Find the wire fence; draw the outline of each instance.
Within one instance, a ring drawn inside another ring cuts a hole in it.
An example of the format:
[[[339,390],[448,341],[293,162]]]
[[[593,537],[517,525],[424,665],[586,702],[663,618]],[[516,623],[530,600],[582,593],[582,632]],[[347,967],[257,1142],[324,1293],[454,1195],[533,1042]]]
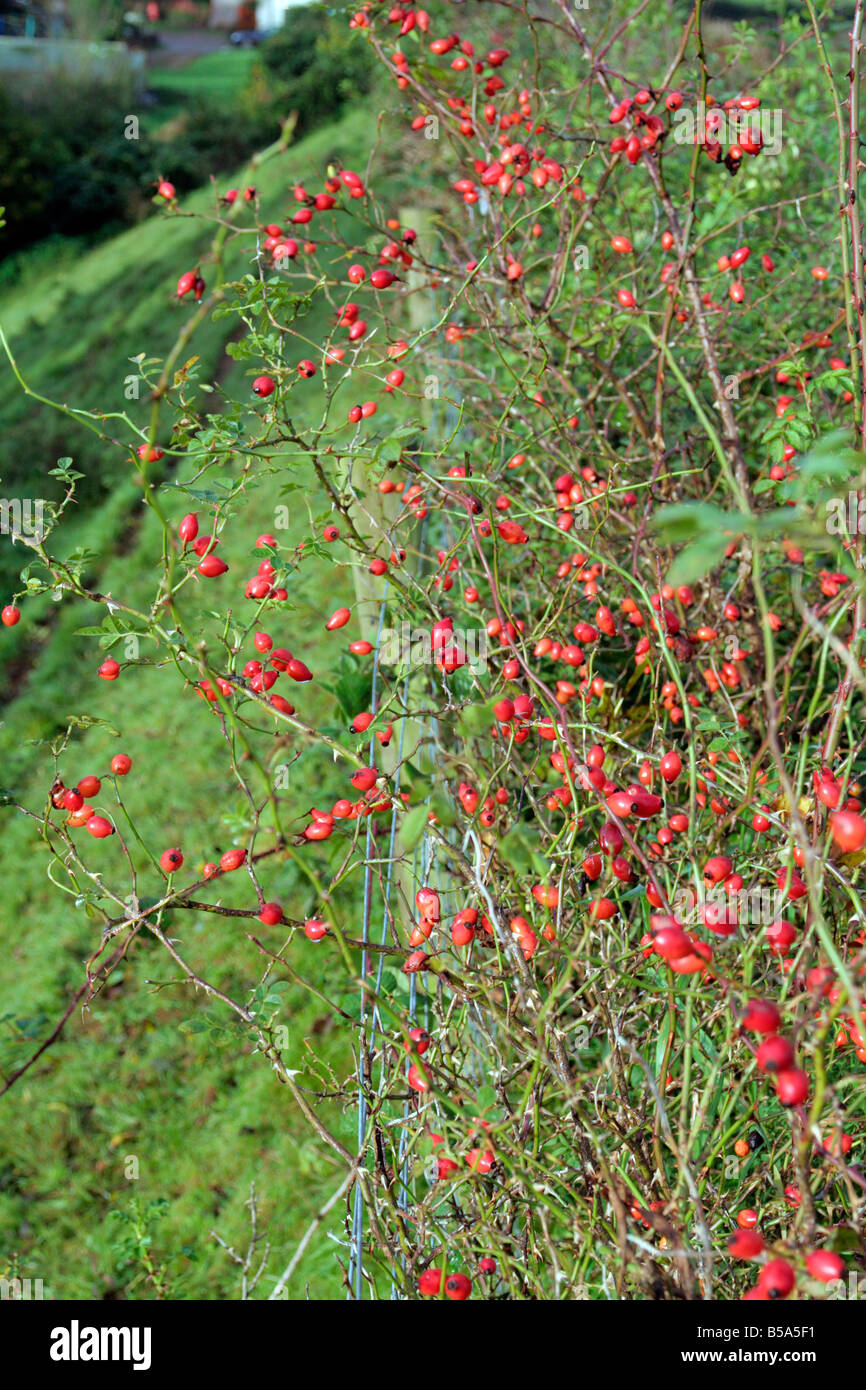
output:
[[[370,1117],[368,1098],[373,1086],[373,1070],[377,1041],[385,1042],[384,1025],[378,1003],[374,1003],[368,1014],[367,979],[371,968],[369,951],[363,949],[358,1060],[358,1090],[357,1153],[365,1160],[369,1141],[367,1130]],[[379,946],[387,945],[389,924],[393,920],[392,897],[394,889],[401,773],[404,760],[407,718],[400,722],[396,771],[393,786],[393,802],[388,837],[387,865],[382,893],[382,916]],[[346,1299],[362,1300],[364,1283],[364,1196],[360,1184],[355,1182],[352,1199],[350,1252]],[[371,942],[374,887],[372,861],[375,851],[372,817],[368,819],[366,832],[362,935],[365,946]],[[398,1165],[399,1178],[398,1211],[408,1212],[409,1203],[408,1127],[411,1117],[410,1101],[406,1100],[399,1120]],[[435,863],[436,843],[427,832],[413,851],[412,881],[420,886],[428,886]],[[454,438],[460,415],[454,402],[447,398],[443,408],[439,399],[435,397],[425,435],[434,441],[444,414],[445,438]],[[375,712],[383,679],[380,667],[381,640],[389,605],[389,584],[386,580],[378,616],[372,680],[371,709]],[[419,1006],[423,1009],[425,1025],[429,1020],[429,1004],[424,977],[413,972],[409,977],[408,1018],[410,1027],[417,1026]],[[427,516],[422,521],[419,542],[422,569],[427,544],[449,547],[449,523],[440,514],[433,525]],[[432,716],[422,722],[419,741],[434,752],[439,748],[438,721]],[[379,1065],[376,1092],[380,1094],[388,1079],[385,1045],[379,1048]],[[386,959],[385,952],[377,952],[374,999],[380,997]],[[407,709],[411,672],[404,677],[401,706]],[[400,1299],[400,1285],[395,1277],[391,1285],[391,1299]],[[370,737],[369,754],[371,765],[376,751],[375,732]],[[443,909],[451,905],[449,889],[441,889]],[[430,536],[435,524],[442,535]]]

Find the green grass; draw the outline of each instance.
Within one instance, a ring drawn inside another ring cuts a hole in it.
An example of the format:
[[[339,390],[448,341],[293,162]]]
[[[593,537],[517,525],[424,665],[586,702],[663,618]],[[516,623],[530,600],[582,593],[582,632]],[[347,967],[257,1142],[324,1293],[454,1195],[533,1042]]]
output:
[[[236,1271],[209,1233],[212,1227],[235,1249],[245,1249],[249,1187],[254,1177],[273,1252],[269,1266],[275,1277],[287,1262],[312,1215],[342,1178],[247,1037],[185,1031],[184,1022],[228,1017],[192,991],[153,940],[142,938],[87,1013],[73,1012],[62,1038],[4,1098],[0,1161],[0,1270],[44,1279],[46,1298],[154,1297],[139,1263],[117,1267],[128,1223],[108,1218],[158,1203],[151,1250],[155,1262],[169,1260],[169,1297],[238,1297]],[[25,602],[26,621],[3,637],[7,669],[18,670],[0,731],[3,784],[31,808],[43,804],[50,777],[50,740],[68,713],[84,713],[118,728],[119,740],[102,724],[76,731],[61,761],[68,780],[105,768],[120,747],[133,757],[133,771],[120,788],[146,841],[158,845],[181,844],[192,866],[232,844],[242,800],[227,771],[217,721],[166,666],[144,666],[110,686],[94,675],[101,658],[96,640],[73,635],[102,616],[87,602],[54,604],[46,597]],[[123,401],[123,383],[134,353],[164,354],[187,312],[171,301],[176,276],[194,262],[210,236],[196,219],[153,220],[118,237],[71,265],[42,266],[37,279],[0,298],[0,317],[28,383],[53,399],[124,409],[145,420],[147,406]],[[6,809],[2,814],[5,868],[0,934],[5,967],[0,985],[0,1065],[7,1076],[48,1033],[83,978],[83,963],[97,945],[99,925],[47,880],[48,856],[26,819]],[[96,553],[91,580],[136,604],[150,597],[160,540],[152,513],[143,513],[135,484],[97,440],[21,395],[4,360],[0,368],[0,406],[8,423],[2,442],[4,496],[42,489],[44,472],[66,453],[87,476],[80,513],[64,531],[64,547],[83,542]],[[324,615],[352,593],[348,570],[339,579],[312,554],[273,633],[323,677],[295,694],[297,710],[315,724],[335,719],[329,684],[337,643],[324,633]],[[308,534],[322,516],[309,473],[297,466],[253,481],[240,523],[229,527],[223,551],[232,568],[215,600],[237,602],[241,575],[255,570],[254,536],[272,526],[283,480],[296,481],[286,547]],[[230,919],[176,912],[168,926],[201,975],[244,1000],[266,964]],[[309,1072],[309,1058],[346,1064],[348,1040],[324,1004],[292,986],[278,1021],[289,1027],[288,1063],[319,1089],[328,1083]],[[294,179],[340,151],[351,164],[368,146],[368,121],[355,113],[262,168],[258,186],[275,211]],[[346,790],[331,758],[294,740],[291,779],[300,812]],[[222,350],[233,319],[205,326],[189,350],[200,353],[202,380],[218,376],[224,397],[248,399],[248,368],[230,363]],[[340,1274],[325,1227],[315,1239],[289,1294],[338,1296]],[[269,869],[266,890],[298,918],[317,909],[316,893],[290,857]],[[327,989],[333,987],[329,954],[301,939],[287,949],[299,972]],[[87,866],[104,870],[109,883],[122,865],[115,840],[83,846]],[[354,1115],[335,1113],[328,1118],[342,1139],[352,1142]],[[249,902],[249,885],[225,880],[224,902]],[[156,892],[160,878],[141,856],[141,893]],[[14,576],[24,558],[2,538],[5,573]],[[358,905],[353,884],[337,900],[349,924]],[[205,190],[184,201],[184,210],[203,210],[212,196]],[[107,779],[98,802],[116,814],[113,786]],[[166,504],[179,518],[190,500],[168,494]],[[284,945],[279,929],[260,929],[274,950]],[[239,247],[230,253],[230,272],[245,268]],[[307,398],[314,414],[322,401],[314,387]],[[310,319],[310,335],[321,333],[325,320]]]
[[[148,88],[159,96],[159,104],[144,113],[143,125],[146,130],[154,131],[181,115],[191,101],[209,100],[223,102],[227,120],[230,120],[231,108],[240,100],[258,56],[253,48],[233,48],[227,46],[225,50],[203,55],[179,67],[155,67],[148,80]]]
[[[307,1183],[317,1151],[267,1065],[250,1057],[250,1042],[232,1037],[218,1050],[179,1030],[186,1019],[203,1017],[204,1005],[187,987],[169,983],[175,973],[154,943],[143,941],[88,1015],[72,1017],[62,1042],[5,1098],[0,1224],[5,1252],[40,1248],[33,1276],[44,1278],[54,1297],[103,1297],[113,1286],[107,1214],[131,1201],[167,1198],[166,1254],[190,1246],[196,1259],[179,1258],[175,1294],[192,1297],[230,1290],[231,1272],[202,1229],[211,1220],[234,1245],[243,1238],[243,1203],[254,1175],[263,1201],[282,1215],[278,1246],[299,1233],[321,1190],[321,1166]],[[93,769],[101,773],[120,746],[132,756],[134,768],[121,789],[141,835],[151,844],[182,844],[191,864],[201,863],[234,842],[229,822],[241,809],[211,712],[166,669],[151,668],[111,687],[97,680],[66,627],[93,617],[84,605],[69,609],[30,680],[62,707],[108,721],[123,731],[120,741],[98,726],[75,738],[61,765],[71,779]],[[97,945],[98,929],[83,911],[62,900],[46,879],[48,860],[26,822],[7,813],[5,832],[10,860],[18,865],[4,892],[3,932],[5,965],[0,1013],[12,1012],[2,1064],[6,1073],[33,1048],[28,1033],[40,1038],[82,978],[82,962]],[[207,915],[176,914],[170,928],[201,975],[243,1000],[256,982],[258,961],[233,922]],[[102,582],[135,600],[150,592],[156,526],[148,521],[133,555],[117,557],[104,568]],[[326,609],[314,576],[290,623],[307,636],[291,643],[313,670],[326,671],[330,655],[321,636]],[[290,1025],[289,1066],[304,1068],[305,1038],[328,1011],[293,991],[279,1020]],[[268,872],[268,892],[299,917],[316,911],[315,894],[289,861]],[[310,748],[292,770],[292,779],[337,793],[337,781],[320,755]],[[106,848],[84,845],[84,860],[114,882],[122,871],[119,847],[112,841]],[[324,959],[302,938],[289,952],[299,969],[317,974]],[[326,1031],[315,1043],[318,1056],[344,1060],[344,1045]],[[20,737],[31,721],[25,694],[23,711],[11,706],[6,734]],[[297,703],[315,719],[328,714],[321,688]],[[249,529],[267,527],[272,511],[264,497],[250,510]],[[249,900],[249,885],[227,881],[222,899],[235,906]],[[140,861],[142,894],[156,893],[159,876]],[[32,782],[20,789],[27,804],[37,804],[40,787]],[[249,541],[225,552],[233,564],[242,565]],[[117,814],[109,782],[98,802]],[[137,1160],[139,1177],[131,1182],[125,1176],[130,1155]],[[283,944],[279,930],[263,933],[277,950]],[[31,751],[44,769],[44,748]]]
[[[196,214],[214,211],[214,194],[206,188],[182,200],[183,215],[168,219],[155,218],[102,244],[73,264],[40,261],[29,276],[25,270],[18,288],[0,296],[0,318],[25,379],[43,394],[80,407],[127,411],[144,426],[148,415],[147,402],[129,402],[125,396],[127,377],[136,370],[129,359],[142,352],[158,357],[168,352],[190,311],[173,296],[179,274],[195,265],[211,237]],[[41,496],[60,498],[60,489],[43,475],[59,457],[74,455],[78,471],[86,474],[79,501],[91,511],[97,503],[111,504],[112,494],[128,477],[115,452],[107,452],[93,433],[57,413],[37,410],[21,390],[4,362],[0,363],[0,476],[4,497],[33,496],[34,460]],[[347,159],[363,157],[368,147],[368,122],[355,116],[314,133],[286,155],[261,167],[256,176],[264,203],[281,214],[289,205],[288,189],[294,178],[326,163],[340,150]],[[222,349],[230,327],[227,322],[203,324],[194,344],[205,381],[227,365]],[[249,268],[250,240],[231,244],[227,258],[227,275],[240,275]],[[0,582],[9,587],[21,566],[20,554],[4,543],[0,550]]]
[[[238,48],[226,46],[224,50],[205,54],[179,67],[156,67],[149,83],[151,89],[170,90],[184,93],[190,96],[207,95],[223,97],[227,100],[238,97],[245,86],[252,67],[257,59],[255,48]]]

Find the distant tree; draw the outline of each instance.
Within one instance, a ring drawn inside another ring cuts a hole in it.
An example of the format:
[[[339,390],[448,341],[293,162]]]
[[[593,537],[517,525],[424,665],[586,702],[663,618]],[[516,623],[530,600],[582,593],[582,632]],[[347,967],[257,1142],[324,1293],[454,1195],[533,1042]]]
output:
[[[262,45],[258,52],[268,73],[285,88],[287,100],[298,113],[298,131],[304,131],[336,115],[343,106],[368,92],[373,82],[374,65],[367,46],[353,43],[343,23],[319,4],[289,9],[282,28]]]
[[[91,41],[105,40],[116,36],[125,12],[135,7],[131,0],[77,0],[67,6],[70,36],[76,39]]]

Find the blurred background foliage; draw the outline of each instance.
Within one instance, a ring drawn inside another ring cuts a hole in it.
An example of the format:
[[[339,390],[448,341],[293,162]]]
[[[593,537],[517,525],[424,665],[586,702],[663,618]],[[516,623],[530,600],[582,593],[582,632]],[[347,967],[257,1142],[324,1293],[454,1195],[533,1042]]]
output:
[[[29,73],[7,74],[0,95],[0,205],[7,207],[3,259],[47,236],[104,237],[147,216],[156,181],[168,175],[181,193],[199,186],[205,171],[219,173],[233,169],[257,149],[278,137],[280,120],[296,110],[300,135],[338,116],[347,103],[370,91],[374,69],[366,44],[354,41],[343,16],[314,5],[292,10],[283,29],[256,48],[223,49],[203,55],[180,67],[161,65],[157,49],[143,96],[134,94],[130,76],[33,81]],[[130,114],[139,116],[139,138],[127,139],[125,121]]]

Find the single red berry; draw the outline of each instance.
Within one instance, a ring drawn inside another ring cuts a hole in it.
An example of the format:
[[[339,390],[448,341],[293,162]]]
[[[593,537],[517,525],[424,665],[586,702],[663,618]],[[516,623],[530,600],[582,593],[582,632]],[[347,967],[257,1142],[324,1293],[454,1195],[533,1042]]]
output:
[[[742,1022],[744,1028],[757,1033],[766,1035],[777,1032],[781,1023],[781,1016],[777,1007],[769,1001],[755,999],[748,1003]]]
[[[711,858],[706,862],[703,872],[705,880],[711,883],[720,883],[731,874],[733,867],[731,859],[726,856],[716,856]]]
[[[179,538],[185,545],[189,544],[195,540],[198,534],[198,516],[194,513],[189,513],[182,520],[179,525],[178,530]]]
[[[304,838],[311,841],[321,841],[329,837],[332,833],[333,828],[332,824],[315,820],[304,829]]]
[[[275,902],[272,902],[264,904],[258,916],[258,920],[264,924],[270,926],[278,924],[283,918],[283,910],[280,904]]]
[[[462,918],[458,915],[453,921],[451,929],[451,938],[454,945],[458,947],[462,947],[471,944],[475,938],[475,927]]]
[[[380,268],[375,270],[371,273],[370,280],[371,285],[375,288],[381,290],[388,288],[394,282],[397,277],[390,271],[384,268]]]
[[[786,1070],[792,1067],[794,1060],[794,1050],[790,1042],[780,1035],[776,1034],[769,1037],[758,1047],[756,1057],[757,1064],[762,1071],[772,1073]]]
[[[674,923],[670,926],[665,926],[654,932],[652,940],[654,950],[664,959],[669,961],[678,959],[691,954],[693,949],[693,943],[689,935]]]
[[[132,761],[128,755],[120,753],[113,756],[110,765],[111,770],[115,775],[122,776],[126,776],[131,769]]]
[[[809,1086],[808,1075],[799,1068],[791,1068],[777,1072],[775,1078],[777,1095],[781,1103],[786,1106],[802,1105],[808,1096]]]
[[[198,567],[198,571],[203,577],[210,578],[215,578],[225,573],[229,568],[228,564],[215,554],[211,553],[205,555]]]
[[[343,607],[336,610],[331,614],[326,623],[326,630],[331,631],[336,630],[346,625],[349,621],[351,617],[351,609]]]
[[[729,1252],[736,1259],[754,1259],[764,1250],[764,1239],[757,1231],[750,1229],[741,1229],[729,1236],[727,1244]]]
[[[418,1282],[419,1293],[424,1296],[435,1297],[440,1294],[443,1286],[444,1270],[440,1268],[431,1268],[424,1271],[420,1276]]]
[[[794,1289],[795,1279],[794,1270],[789,1263],[780,1257],[772,1260],[761,1269],[758,1279],[758,1284],[768,1295],[772,1299],[785,1298]]]
[[[231,872],[237,869],[244,863],[246,856],[246,850],[237,848],[225,852],[221,857],[220,862],[220,867],[224,873]]]
[[[771,923],[765,928],[765,932],[769,948],[773,954],[783,957],[787,955],[796,937],[796,928],[790,923],[782,918]]]
[[[417,1027],[410,1030],[409,1036],[410,1042],[404,1045],[407,1051],[413,1051],[419,1055],[423,1055],[429,1048],[431,1039],[429,1034],[426,1030]]]
[[[828,1249],[819,1249],[806,1256],[806,1267],[809,1274],[814,1278],[822,1282],[830,1283],[839,1279],[843,1276],[845,1269],[844,1263],[838,1255]]]
[[[266,375],[255,378],[252,384],[253,393],[260,398],[266,398],[273,394],[276,387],[276,383],[272,377]]]
[[[468,1299],[471,1293],[472,1287],[471,1279],[464,1274],[454,1274],[447,1277],[445,1285],[446,1296],[450,1299],[456,1301],[462,1301]]]
[[[114,827],[108,819],[99,815],[93,815],[88,820],[86,824],[87,831],[95,838],[105,838],[115,833]]]
[[[19,609],[14,605],[5,605],[0,613],[0,620],[4,626],[10,627],[16,625],[20,620],[21,615]]]
[[[403,967],[403,973],[415,973],[424,969],[428,958],[427,953],[422,950],[413,950],[407,957]]]
[[[286,662],[285,669],[290,678],[298,682],[305,682],[312,679],[312,674],[304,663],[299,659],[292,657]]]
[[[180,868],[183,863],[183,854],[179,848],[172,848],[164,851],[160,858],[160,866],[166,874],[171,874]]]
[[[676,780],[679,776],[682,770],[682,761],[680,756],[676,751],[671,751],[662,757],[660,763],[660,771],[663,778],[666,782],[670,783]]]
[[[829,818],[832,837],[843,853],[850,853],[859,851],[866,843],[866,818],[852,811],[843,810],[831,814]]]

